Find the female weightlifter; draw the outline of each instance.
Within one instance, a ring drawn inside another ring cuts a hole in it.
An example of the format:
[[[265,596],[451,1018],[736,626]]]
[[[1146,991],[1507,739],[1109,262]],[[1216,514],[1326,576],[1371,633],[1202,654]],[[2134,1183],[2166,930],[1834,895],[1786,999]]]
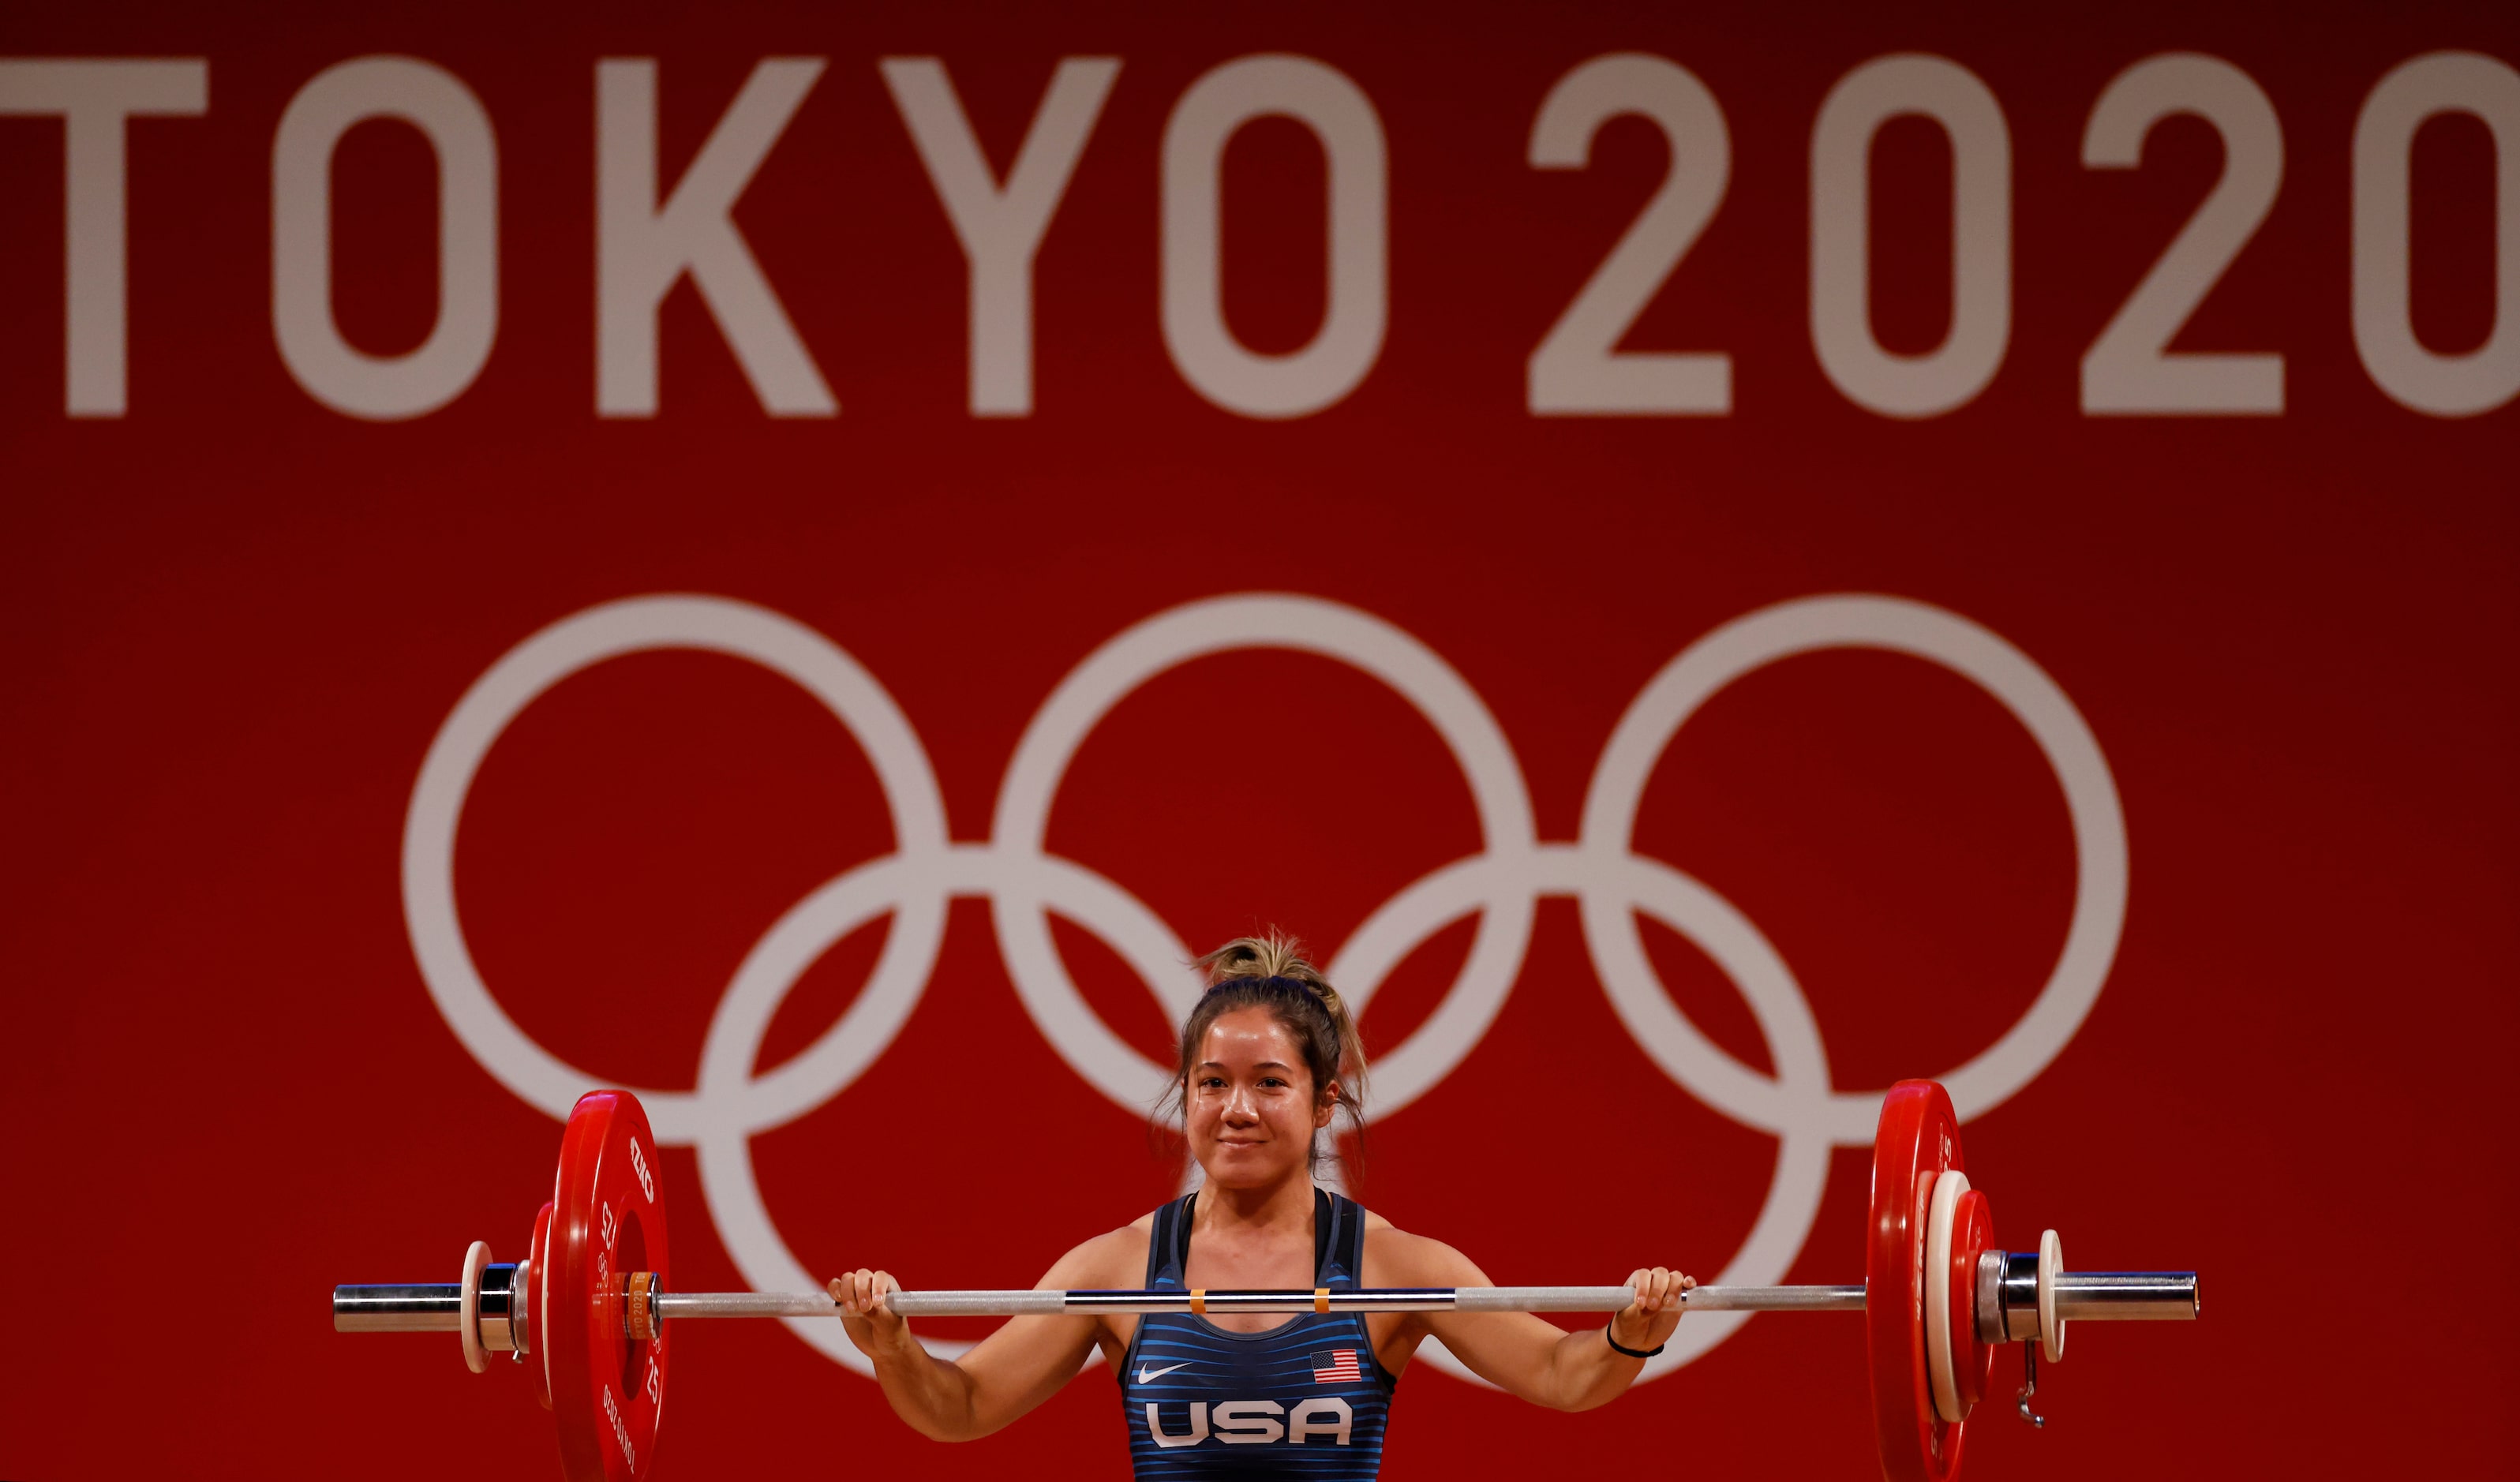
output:
[[[1435,1336],[1481,1377],[1530,1402],[1569,1412],[1600,1406],[1623,1392],[1676,1328],[1691,1278],[1655,1266],[1628,1278],[1639,1297],[1601,1328],[1567,1332],[1529,1313],[1015,1316],[954,1363],[932,1358],[878,1299],[898,1284],[887,1272],[861,1269],[829,1283],[851,1341],[869,1357],[893,1411],[917,1431],[939,1440],[968,1440],[999,1430],[1052,1396],[1098,1347],[1119,1380],[1138,1479],[1232,1476],[1374,1477],[1395,1381],[1423,1338]],[[1471,1261],[1446,1243],[1405,1232],[1314,1184],[1315,1134],[1342,1111],[1355,1118],[1366,1074],[1361,1041],[1338,994],[1284,936],[1235,940],[1200,960],[1209,987],[1183,1028],[1175,1087],[1191,1150],[1205,1175],[1201,1189],[1065,1253],[1037,1283],[1039,1289],[1460,1287],[1493,1284]]]

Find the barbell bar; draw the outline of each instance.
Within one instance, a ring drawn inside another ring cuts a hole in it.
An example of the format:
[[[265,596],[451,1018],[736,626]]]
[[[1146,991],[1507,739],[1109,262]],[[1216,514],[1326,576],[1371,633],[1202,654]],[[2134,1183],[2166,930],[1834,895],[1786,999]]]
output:
[[[829,1293],[673,1292],[666,1281],[664,1225],[652,1134],[634,1096],[604,1090],[581,1099],[564,1131],[555,1199],[540,1212],[526,1258],[500,1264],[475,1240],[457,1282],[336,1286],[333,1325],[340,1332],[454,1332],[475,1372],[499,1352],[528,1366],[559,1425],[564,1472],[571,1482],[645,1482],[665,1388],[668,1323],[676,1319],[840,1317]],[[1682,1297],[1688,1311],[1866,1313],[1877,1440],[1887,1482],[1954,1482],[1967,1415],[1985,1396],[1997,1348],[2024,1342],[2024,1382],[2015,1402],[2024,1420],[2045,1424],[2029,1408],[2040,1354],[2060,1361],[2066,1325],[2080,1321],[2192,1321],[2201,1313],[2195,1272],[2065,1272],[2057,1233],[2046,1231],[2036,1252],[2005,1252],[1993,1246],[1991,1207],[1962,1172],[1956,1115],[1940,1085],[1909,1080],[1886,1095],[1875,1146],[1866,1281],[1855,1285],[1697,1285]],[[1636,1299],[1628,1285],[1269,1289],[893,1290],[882,1300],[899,1317],[1148,1314],[1453,1312],[1616,1313]]]
[[[893,1290],[884,1295],[886,1309],[901,1317],[1224,1313],[1268,1314],[1441,1312],[1616,1313],[1634,1301],[1634,1289],[1622,1284],[1448,1288],[1285,1289],[1053,1289]],[[2199,1313],[2195,1273],[2058,1273],[2052,1284],[2057,1321],[2187,1321]],[[462,1325],[463,1282],[336,1286],[334,1294],[335,1328],[343,1332],[419,1331],[458,1332]],[[654,1319],[835,1318],[841,1309],[828,1293],[673,1292],[657,1289],[648,1299]],[[1867,1304],[1864,1285],[1699,1285],[1682,1296],[1689,1311],[1790,1312],[1862,1312]],[[2002,1280],[1987,1285],[1976,1314],[1979,1330],[1990,1342],[2037,1334],[2035,1271],[2011,1287],[2017,1312],[2006,1317]],[[482,1300],[513,1284],[515,1265],[488,1265],[483,1272]],[[505,1322],[506,1308],[483,1306],[477,1321],[486,1327]],[[2021,1258],[1990,1251],[1981,1260],[2001,1266]],[[504,1331],[496,1351],[519,1346]],[[632,1323],[624,1303],[625,1333]]]

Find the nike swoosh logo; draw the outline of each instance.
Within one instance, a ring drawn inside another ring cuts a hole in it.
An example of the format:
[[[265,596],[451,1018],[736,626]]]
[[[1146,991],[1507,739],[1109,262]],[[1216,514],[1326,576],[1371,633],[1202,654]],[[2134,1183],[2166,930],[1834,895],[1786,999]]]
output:
[[[1180,1369],[1189,1367],[1190,1361],[1162,1369],[1150,1370],[1142,1366],[1137,1371],[1136,1382],[1143,1384],[1148,1383],[1151,1378],[1172,1372]]]

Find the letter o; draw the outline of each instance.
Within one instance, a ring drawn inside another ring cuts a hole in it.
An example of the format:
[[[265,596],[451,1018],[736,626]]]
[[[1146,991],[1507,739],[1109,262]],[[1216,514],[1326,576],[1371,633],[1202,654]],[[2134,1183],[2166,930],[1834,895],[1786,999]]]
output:
[[[1811,146],[1810,319],[1815,350],[1829,380],[1851,400],[1884,416],[1920,419],[1955,411],[1985,389],[2005,355],[2009,332],[2010,168],[2008,130],[2000,105],[1981,78],[1948,58],[1899,53],[1874,59],[1853,69],[1831,89],[1816,121]],[[1871,145],[1882,123],[1908,113],[1930,117],[1946,132],[1953,154],[1952,313],[1945,340],[1933,351],[1913,356],[1887,352],[1873,336],[1869,316],[1869,169]]]
[[[2467,417],[2495,410],[2520,391],[2520,73],[2498,59],[2472,52],[2436,52],[2414,58],[2393,69],[2374,86],[2358,117],[2353,140],[2352,324],[2357,350],[2367,373],[2387,395],[2413,410],[2440,417]],[[2462,111],[2482,120],[2492,135],[2496,163],[2496,312],[2487,341],[2467,354],[2438,355],[2416,339],[2409,310],[2409,160],[2414,134],[2432,115]]]
[[[299,384],[318,401],[346,415],[375,420],[406,420],[432,412],[462,393],[479,374],[496,337],[498,310],[497,154],[491,121],[476,96],[459,78],[430,63],[407,57],[367,57],[333,66],[306,82],[284,111],[273,147],[272,323],[282,358]],[[336,146],[350,127],[376,116],[411,123],[428,140],[438,163],[438,316],[424,343],[404,355],[368,355],[343,339],[332,311],[330,168]]]
[[[1353,391],[1377,359],[1387,321],[1386,145],[1378,118],[1368,97],[1344,73],[1313,59],[1288,55],[1255,55],[1223,64],[1198,78],[1179,99],[1165,127],[1162,149],[1161,323],[1167,348],[1179,373],[1204,397],[1227,410],[1254,418],[1293,419],[1324,410]],[[1326,312],[1321,328],[1306,346],[1282,356],[1253,353],[1235,338],[1224,318],[1221,294],[1220,168],[1226,144],[1245,122],[1269,115],[1289,117],[1311,130],[1325,152],[1328,180],[1328,273]]]

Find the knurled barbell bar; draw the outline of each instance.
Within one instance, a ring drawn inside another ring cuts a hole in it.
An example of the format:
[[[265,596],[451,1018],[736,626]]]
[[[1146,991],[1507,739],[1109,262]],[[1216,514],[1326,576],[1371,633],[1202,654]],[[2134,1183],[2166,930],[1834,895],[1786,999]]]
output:
[[[539,1212],[526,1258],[500,1264],[475,1240],[456,1283],[336,1286],[333,1318],[338,1331],[454,1331],[474,1372],[503,1351],[533,1373],[538,1399],[555,1414],[568,1482],[642,1482],[650,1470],[665,1386],[669,1319],[835,1317],[840,1309],[827,1293],[681,1293],[670,1290],[655,1144],[640,1104],[627,1091],[596,1091],[579,1100],[564,1130],[554,1200]],[[2045,1424],[2030,1409],[2040,1356],[2059,1361],[2069,1322],[2193,1320],[2199,1311],[2195,1273],[2066,1273],[2056,1232],[2044,1232],[2038,1251],[2009,1253],[1995,1247],[1990,1203],[1964,1175],[1954,1108],[1939,1084],[1907,1080],[1886,1095],[1874,1145],[1866,1280],[1862,1285],[1697,1286],[1684,1297],[1689,1311],[1865,1312],[1877,1440],[1886,1482],[1954,1482],[1967,1415],[1986,1395],[1997,1348],[2023,1341],[2025,1376],[2015,1404],[2024,1420]],[[886,1306],[903,1317],[1128,1313],[1618,1312],[1635,1297],[1627,1285],[1263,1290],[942,1290],[887,1292]]]

